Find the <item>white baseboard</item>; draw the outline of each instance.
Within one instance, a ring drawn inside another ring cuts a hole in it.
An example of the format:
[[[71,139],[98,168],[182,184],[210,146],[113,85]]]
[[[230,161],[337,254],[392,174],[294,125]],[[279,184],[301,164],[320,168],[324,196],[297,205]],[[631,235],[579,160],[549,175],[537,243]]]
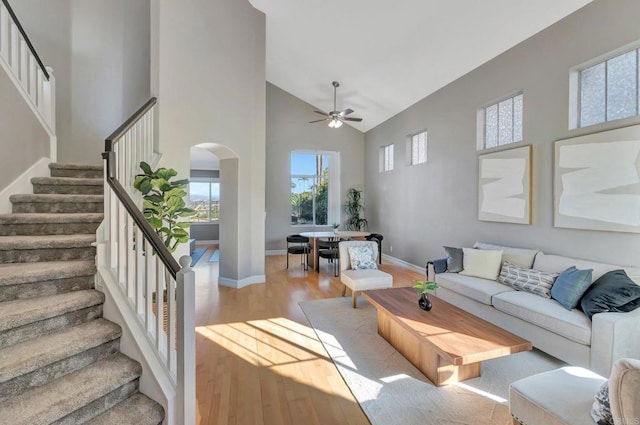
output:
[[[218,285],[238,289],[251,285],[265,283],[266,281],[266,275],[254,275],[256,276],[251,276],[239,280],[222,277],[218,277]]]
[[[31,178],[36,177],[47,177],[51,174],[48,165],[52,162],[50,158],[43,157],[30,167],[17,178],[6,186],[0,193],[0,213],[12,213],[12,205],[9,198],[14,194],[33,194],[33,187],[31,183]]]
[[[383,253],[382,257],[384,261],[389,261],[393,263],[401,265],[417,272],[421,273],[425,273],[425,267],[419,266],[413,264],[389,255]]]
[[[288,252],[285,250],[266,250],[265,253],[266,256],[283,255],[284,255]]]

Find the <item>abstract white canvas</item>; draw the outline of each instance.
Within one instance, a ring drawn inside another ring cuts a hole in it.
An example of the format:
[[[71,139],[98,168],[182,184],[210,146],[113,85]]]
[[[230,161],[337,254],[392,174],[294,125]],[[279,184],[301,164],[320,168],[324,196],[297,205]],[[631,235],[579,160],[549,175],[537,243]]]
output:
[[[478,192],[479,196],[478,215],[479,220],[523,224],[531,224],[531,156],[532,146],[523,147],[496,152],[479,156],[479,183]]]
[[[640,233],[640,126],[632,126],[619,129],[557,141],[555,147],[554,199],[554,226],[570,228]]]

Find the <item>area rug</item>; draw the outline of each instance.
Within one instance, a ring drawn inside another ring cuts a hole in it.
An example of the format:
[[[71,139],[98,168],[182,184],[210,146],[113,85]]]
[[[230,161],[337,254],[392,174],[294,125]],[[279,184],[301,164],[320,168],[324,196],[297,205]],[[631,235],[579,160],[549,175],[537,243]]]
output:
[[[219,250],[216,249],[211,256],[209,260],[209,262],[218,262],[219,260]]]
[[[206,252],[207,248],[196,248],[191,255],[192,261],[190,266],[194,266],[200,259],[204,254]]]
[[[357,309],[351,308],[351,297],[300,302],[301,307],[340,373],[372,424],[377,425],[421,425],[430,424],[508,425],[512,424],[508,409],[508,388],[510,382],[538,373],[564,366],[562,362],[537,350],[517,354],[483,362],[481,377],[442,387],[436,387],[418,370],[381,337],[377,333],[377,310],[365,300],[359,296]]]

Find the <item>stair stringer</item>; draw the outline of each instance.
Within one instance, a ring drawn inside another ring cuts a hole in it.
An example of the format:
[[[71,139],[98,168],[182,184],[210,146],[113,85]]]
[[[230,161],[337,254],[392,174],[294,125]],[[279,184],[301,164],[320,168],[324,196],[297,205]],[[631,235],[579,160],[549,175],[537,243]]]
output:
[[[139,362],[142,366],[143,371],[139,383],[140,392],[162,405],[165,410],[165,416],[164,425],[178,425],[175,419],[176,411],[176,394],[171,379],[161,361],[157,356],[157,352],[145,334],[144,327],[130,310],[126,297],[122,292],[116,278],[110,270],[99,266],[101,257],[106,249],[106,244],[97,244],[97,256],[98,264],[96,278],[96,289],[106,294],[103,306],[103,317],[119,325],[122,329],[122,335],[120,341],[120,352]]]

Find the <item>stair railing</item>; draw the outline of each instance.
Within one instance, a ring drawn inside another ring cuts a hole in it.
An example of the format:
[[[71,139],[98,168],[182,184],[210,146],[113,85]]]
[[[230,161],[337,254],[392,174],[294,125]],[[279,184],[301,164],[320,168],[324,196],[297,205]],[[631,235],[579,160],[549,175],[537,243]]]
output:
[[[151,162],[154,152],[154,113],[157,100],[152,98],[106,139],[103,157],[105,161],[105,199],[104,242],[106,246],[104,256],[105,266],[120,294],[125,300],[134,323],[127,324],[139,328],[170,381],[175,393],[174,412],[167,412],[169,423],[184,424],[195,424],[195,275],[190,268],[191,258],[183,255],[178,264],[161,239],[145,219],[133,198],[133,183],[140,161]]]
[[[7,73],[50,137],[50,155],[52,160],[56,161],[56,155],[55,96],[55,80],[51,68],[44,65],[7,0],[1,0],[0,5],[0,65]]]

